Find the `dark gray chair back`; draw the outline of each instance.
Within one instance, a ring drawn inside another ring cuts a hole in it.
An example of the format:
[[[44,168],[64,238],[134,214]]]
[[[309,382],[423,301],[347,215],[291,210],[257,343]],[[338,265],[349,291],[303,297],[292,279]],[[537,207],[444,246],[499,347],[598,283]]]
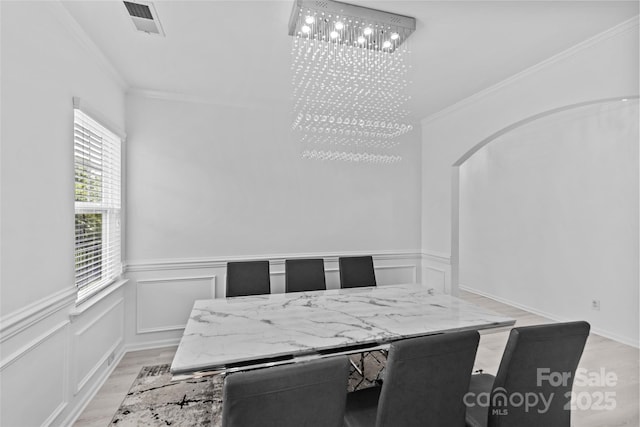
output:
[[[326,290],[326,284],[324,266],[324,259],[294,259],[292,260],[285,260],[285,288],[286,292],[314,291],[315,290]]]
[[[224,381],[222,427],[342,427],[343,421],[349,371],[349,363],[346,355],[324,359],[245,372],[230,374]]]
[[[570,403],[570,396],[577,367],[589,334],[590,326],[586,321],[572,322],[512,328],[492,389],[492,402],[498,404],[490,406],[488,414],[488,425],[494,427],[509,427],[570,426],[571,411],[566,408]],[[511,406],[509,396],[516,392],[524,396],[532,392],[537,396],[543,395],[547,399],[552,396],[550,406],[542,413],[537,410],[545,408],[543,404],[527,410],[526,405]],[[506,401],[501,396],[507,396]],[[564,380],[559,381],[560,375]]]
[[[339,257],[339,262],[340,282],[341,288],[347,288],[371,286],[376,286],[376,280],[372,256],[358,256],[356,257]]]
[[[242,262],[231,262],[227,263],[226,287],[226,297],[244,296],[266,294],[270,293],[269,261],[244,261]]]
[[[466,331],[402,340],[391,344],[387,364],[387,370],[380,395],[376,419],[376,427],[388,427],[465,426],[465,407],[463,398],[468,389],[479,340],[478,331]]]

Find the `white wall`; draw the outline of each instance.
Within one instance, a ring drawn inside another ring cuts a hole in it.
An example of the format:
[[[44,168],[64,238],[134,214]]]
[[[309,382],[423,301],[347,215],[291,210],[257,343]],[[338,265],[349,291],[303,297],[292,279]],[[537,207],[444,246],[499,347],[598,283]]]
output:
[[[468,159],[460,168],[460,283],[486,294],[493,295],[557,318],[588,320],[597,330],[626,342],[638,343],[632,339],[638,336],[638,105],[637,100],[616,101],[586,106],[550,115],[513,130],[491,142]],[[592,310],[592,299],[600,300],[601,310]]]
[[[404,142],[404,162],[391,165],[379,165],[301,160],[299,146],[289,129],[291,113],[287,105],[274,105],[266,110],[153,99],[142,96],[129,96],[127,105],[128,127],[128,213],[127,257],[130,263],[161,259],[292,253],[399,250],[415,250],[419,248],[419,203],[420,145],[418,131]]]
[[[251,257],[273,258],[272,275],[275,293],[283,290],[283,256],[325,256],[329,286],[337,286],[336,254],[374,253],[379,282],[419,282],[420,201],[420,130],[407,137],[403,147],[404,163],[390,166],[304,162],[299,157],[299,146],[289,139],[290,112],[287,106],[269,106],[262,110],[173,101],[159,101],[133,95],[129,102],[125,127],[125,86],[103,56],[58,2],[2,2],[2,262],[1,277],[2,403],[0,425],[65,425],[75,417],[125,350],[177,343],[194,299],[219,296],[227,259]],[[72,97],[78,97],[116,126],[129,129],[127,212],[125,257],[131,281],[94,305],[75,308],[73,253],[73,124]],[[37,399],[36,409],[25,406]]]
[[[451,165],[479,140],[513,122],[551,108],[580,101],[637,92],[637,29],[622,31],[526,75],[441,116],[423,121],[423,130],[407,137],[403,147],[404,160],[400,165],[383,166],[303,161],[288,129],[290,118],[287,105],[261,109],[220,106],[132,95],[126,103],[128,140],[127,253],[129,284],[82,311],[74,310],[72,96],[79,97],[119,127],[125,127],[125,88],[97,50],[57,2],[1,2],[2,101],[1,208],[0,366],[2,401],[0,425],[64,425],[75,416],[110,371],[109,358],[122,356],[125,341],[130,349],[176,342],[193,299],[221,295],[226,260],[241,258],[271,258],[274,292],[283,291],[283,258],[290,256],[325,256],[329,287],[337,286],[336,254],[374,253],[377,273],[380,283],[422,280],[442,289],[451,282],[450,253]],[[424,270],[420,271],[419,248],[422,242]]]
[[[2,351],[0,365],[2,403],[0,421],[3,426],[59,425],[74,414],[108,372],[107,359],[113,352],[121,352],[124,332],[122,291],[115,293],[78,315],[70,315],[75,303],[74,266],[74,235],[73,96],[79,97],[119,127],[124,128],[124,90],[115,77],[110,74],[85,39],[81,38],[59,2],[30,2],[1,2],[1,83],[2,87],[1,136],[2,145],[1,172],[2,199],[1,214],[1,278],[0,299]]]
[[[379,281],[419,281],[420,213],[420,131],[415,131],[403,140],[401,148],[404,159],[399,164],[383,165],[302,160],[300,146],[290,131],[291,110],[289,105],[274,105],[263,108],[218,105],[134,92],[127,99],[128,168],[127,173],[127,238],[126,249],[132,299],[139,297],[136,310],[128,312],[142,337],[132,337],[132,341],[175,339],[184,323],[193,299],[224,295],[225,262],[231,259],[272,259],[273,292],[283,289],[282,258],[314,255],[326,258],[329,287],[333,284],[335,256],[352,253],[373,253]],[[170,316],[164,307],[174,298],[181,298],[180,309]]]
[[[422,122],[423,154],[422,214],[423,277],[428,281],[430,276],[425,272],[431,267],[446,272],[447,284],[455,294],[458,283],[456,272],[458,245],[457,200],[457,173],[453,165],[475,146],[489,136],[514,123],[540,113],[564,106],[592,100],[638,94],[638,20],[634,19],[611,30],[456,105]],[[607,324],[613,325],[625,316],[628,322],[633,318],[613,310],[608,313],[602,313],[595,329],[609,330]],[[632,290],[638,286],[637,277],[627,276],[623,283],[606,284],[619,293],[634,298]],[[575,297],[574,291],[560,287],[545,297],[558,299],[568,305]],[[571,314],[559,308],[559,312],[546,313],[559,318],[568,318]],[[513,303],[526,305],[526,301],[509,300]],[[464,283],[475,290],[478,284]],[[543,312],[543,307],[527,305]],[[498,293],[494,297],[507,299]],[[637,336],[627,338],[637,342]],[[588,264],[594,260],[585,260]]]

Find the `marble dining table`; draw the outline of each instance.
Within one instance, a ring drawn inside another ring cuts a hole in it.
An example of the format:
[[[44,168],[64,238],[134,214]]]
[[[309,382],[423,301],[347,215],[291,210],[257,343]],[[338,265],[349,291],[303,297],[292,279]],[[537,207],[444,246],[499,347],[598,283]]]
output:
[[[295,361],[378,348],[398,339],[464,330],[478,330],[511,326],[515,320],[490,311],[448,294],[435,294],[420,284],[380,286],[202,300],[196,300],[171,366],[171,371],[175,378],[268,366]]]

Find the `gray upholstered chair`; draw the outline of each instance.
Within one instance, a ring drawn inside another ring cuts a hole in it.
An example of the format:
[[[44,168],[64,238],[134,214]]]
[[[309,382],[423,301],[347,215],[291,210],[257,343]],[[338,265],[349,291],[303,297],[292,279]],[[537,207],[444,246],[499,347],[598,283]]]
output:
[[[538,427],[542,426],[559,427],[569,427],[571,411],[564,407],[570,402],[570,395],[576,370],[590,330],[590,325],[585,321],[512,328],[496,377],[486,374],[472,375],[469,395],[464,399],[467,406],[466,422],[469,427]],[[520,403],[520,400],[510,398],[516,395],[525,397],[534,395],[540,400],[533,408]],[[488,400],[477,397],[482,393],[490,395],[489,404],[481,404]],[[547,401],[551,397],[550,404],[542,403],[541,396]]]
[[[226,287],[226,297],[232,297],[265,294],[270,294],[269,261],[245,261],[241,262],[227,262]]]
[[[409,339],[393,342],[390,347],[386,375],[382,386],[357,391],[348,394],[345,418],[345,426],[350,427],[445,427],[465,427],[465,407],[463,398],[468,389],[479,340],[478,331],[464,331]]]
[[[376,280],[372,256],[357,256],[355,257],[339,257],[339,264],[340,282],[341,288],[350,288],[357,287],[376,286]]]
[[[326,283],[324,267],[324,259],[299,259],[285,260],[285,288],[286,292],[314,291],[315,290],[326,290]]]
[[[349,371],[347,356],[340,356],[306,362],[231,374],[225,379],[223,394],[222,427],[343,427],[343,421]]]

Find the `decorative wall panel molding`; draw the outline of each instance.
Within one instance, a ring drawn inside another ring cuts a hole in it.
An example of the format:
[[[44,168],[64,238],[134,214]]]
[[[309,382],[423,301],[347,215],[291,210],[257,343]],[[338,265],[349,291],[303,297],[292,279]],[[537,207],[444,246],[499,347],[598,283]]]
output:
[[[28,425],[47,425],[51,423],[64,411],[68,404],[68,334],[70,322],[62,321],[34,339],[22,348],[3,359],[0,365],[0,373],[2,385],[11,384],[14,391],[16,384],[22,384],[23,393],[3,393],[2,400],[2,409],[0,413],[0,424],[9,426]]]
[[[136,285],[136,315],[137,321],[136,330],[138,334],[179,330],[185,327],[194,301],[198,299],[208,299],[216,297],[216,275],[202,275],[200,276],[172,277],[162,277],[147,279],[138,279]]]
[[[0,362],[0,371],[4,371],[8,367],[43,343],[61,330],[67,327],[71,323],[68,321],[64,321],[59,323],[55,326],[37,337],[19,349],[8,356],[4,357]]]
[[[418,283],[418,265],[390,265],[388,266],[378,266],[374,268],[376,276],[377,283],[381,285],[392,284],[403,284]]]
[[[422,283],[429,288],[433,288],[436,292],[452,293],[451,272],[451,259],[450,254],[433,252],[422,252]]]
[[[285,259],[310,258],[323,258],[325,262],[325,275],[328,290],[340,288],[338,261],[338,256],[354,256],[371,254],[371,252],[349,252],[347,253],[305,253],[233,257],[214,259],[179,259],[129,264],[126,275],[134,286],[136,298],[135,309],[130,312],[136,319],[136,336],[126,345],[138,348],[146,348],[148,343],[168,340],[174,343],[176,332],[185,328],[194,300],[219,297],[224,297],[225,289],[226,265],[229,261],[261,259],[270,261],[271,293],[281,293],[285,292],[285,274],[284,263]],[[377,280],[380,285],[419,282],[421,273],[421,253],[414,251],[387,251],[373,254]],[[158,335],[151,338],[150,334]],[[191,275],[185,272],[196,273]]]
[[[447,275],[446,270],[434,267],[429,266],[425,266],[425,276],[424,281],[428,287],[433,288],[439,292],[446,292],[447,288]]]
[[[120,298],[101,312],[74,334],[75,357],[74,363],[76,383],[74,393],[79,393],[98,372],[101,368],[123,343],[124,319],[124,299]]]

